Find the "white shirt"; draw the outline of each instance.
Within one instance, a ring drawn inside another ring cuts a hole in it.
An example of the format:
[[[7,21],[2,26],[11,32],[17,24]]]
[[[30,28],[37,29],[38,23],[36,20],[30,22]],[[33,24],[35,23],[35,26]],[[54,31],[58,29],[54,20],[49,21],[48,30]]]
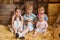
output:
[[[45,21],[43,21],[39,22],[39,20],[36,26],[37,27],[40,29],[41,28],[47,28],[48,26],[47,22]]]

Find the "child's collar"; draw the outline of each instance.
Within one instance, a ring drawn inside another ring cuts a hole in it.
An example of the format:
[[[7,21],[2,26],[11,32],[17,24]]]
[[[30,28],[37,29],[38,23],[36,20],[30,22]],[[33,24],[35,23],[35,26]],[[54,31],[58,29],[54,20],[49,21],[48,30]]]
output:
[[[28,16],[32,15],[32,13],[30,14],[25,14]]]

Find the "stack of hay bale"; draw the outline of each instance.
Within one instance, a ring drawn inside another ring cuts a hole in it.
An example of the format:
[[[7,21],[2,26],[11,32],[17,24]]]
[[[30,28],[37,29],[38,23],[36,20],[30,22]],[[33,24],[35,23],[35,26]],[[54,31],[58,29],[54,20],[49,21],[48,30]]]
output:
[[[49,9],[48,13],[49,19],[49,24],[52,25],[55,23],[58,15],[59,14],[58,11],[59,8],[58,8],[60,4],[49,4],[48,11]]]
[[[59,11],[60,9],[59,10],[60,4],[49,4],[48,11],[49,9],[48,13],[49,19],[49,24],[52,25],[56,22],[57,18],[60,13]],[[54,30],[53,29],[54,33],[53,34],[54,40],[60,40],[60,26],[56,28],[53,28]]]

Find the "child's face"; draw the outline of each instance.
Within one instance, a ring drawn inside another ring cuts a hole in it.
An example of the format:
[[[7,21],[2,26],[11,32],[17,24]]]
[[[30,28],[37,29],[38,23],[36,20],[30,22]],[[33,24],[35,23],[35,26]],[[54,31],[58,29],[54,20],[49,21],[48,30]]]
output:
[[[42,8],[38,8],[38,13],[44,13],[45,11],[44,7],[40,7]]]
[[[17,16],[21,15],[21,10],[18,10],[17,8],[16,13]]]
[[[31,14],[33,10],[33,7],[29,7],[31,8],[27,8],[26,11],[28,14]]]
[[[39,17],[39,21],[43,21],[44,20],[44,16],[40,16],[42,17]]]

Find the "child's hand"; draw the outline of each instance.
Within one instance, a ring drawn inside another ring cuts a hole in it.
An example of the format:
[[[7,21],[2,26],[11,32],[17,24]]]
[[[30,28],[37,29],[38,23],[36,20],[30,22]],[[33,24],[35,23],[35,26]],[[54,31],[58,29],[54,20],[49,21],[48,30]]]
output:
[[[33,19],[29,18],[28,21],[31,22],[32,20]]]
[[[35,26],[38,28],[40,28],[40,25]]]
[[[23,23],[26,24],[28,23],[28,20],[27,20]]]
[[[30,22],[35,25],[37,24],[33,21]]]

